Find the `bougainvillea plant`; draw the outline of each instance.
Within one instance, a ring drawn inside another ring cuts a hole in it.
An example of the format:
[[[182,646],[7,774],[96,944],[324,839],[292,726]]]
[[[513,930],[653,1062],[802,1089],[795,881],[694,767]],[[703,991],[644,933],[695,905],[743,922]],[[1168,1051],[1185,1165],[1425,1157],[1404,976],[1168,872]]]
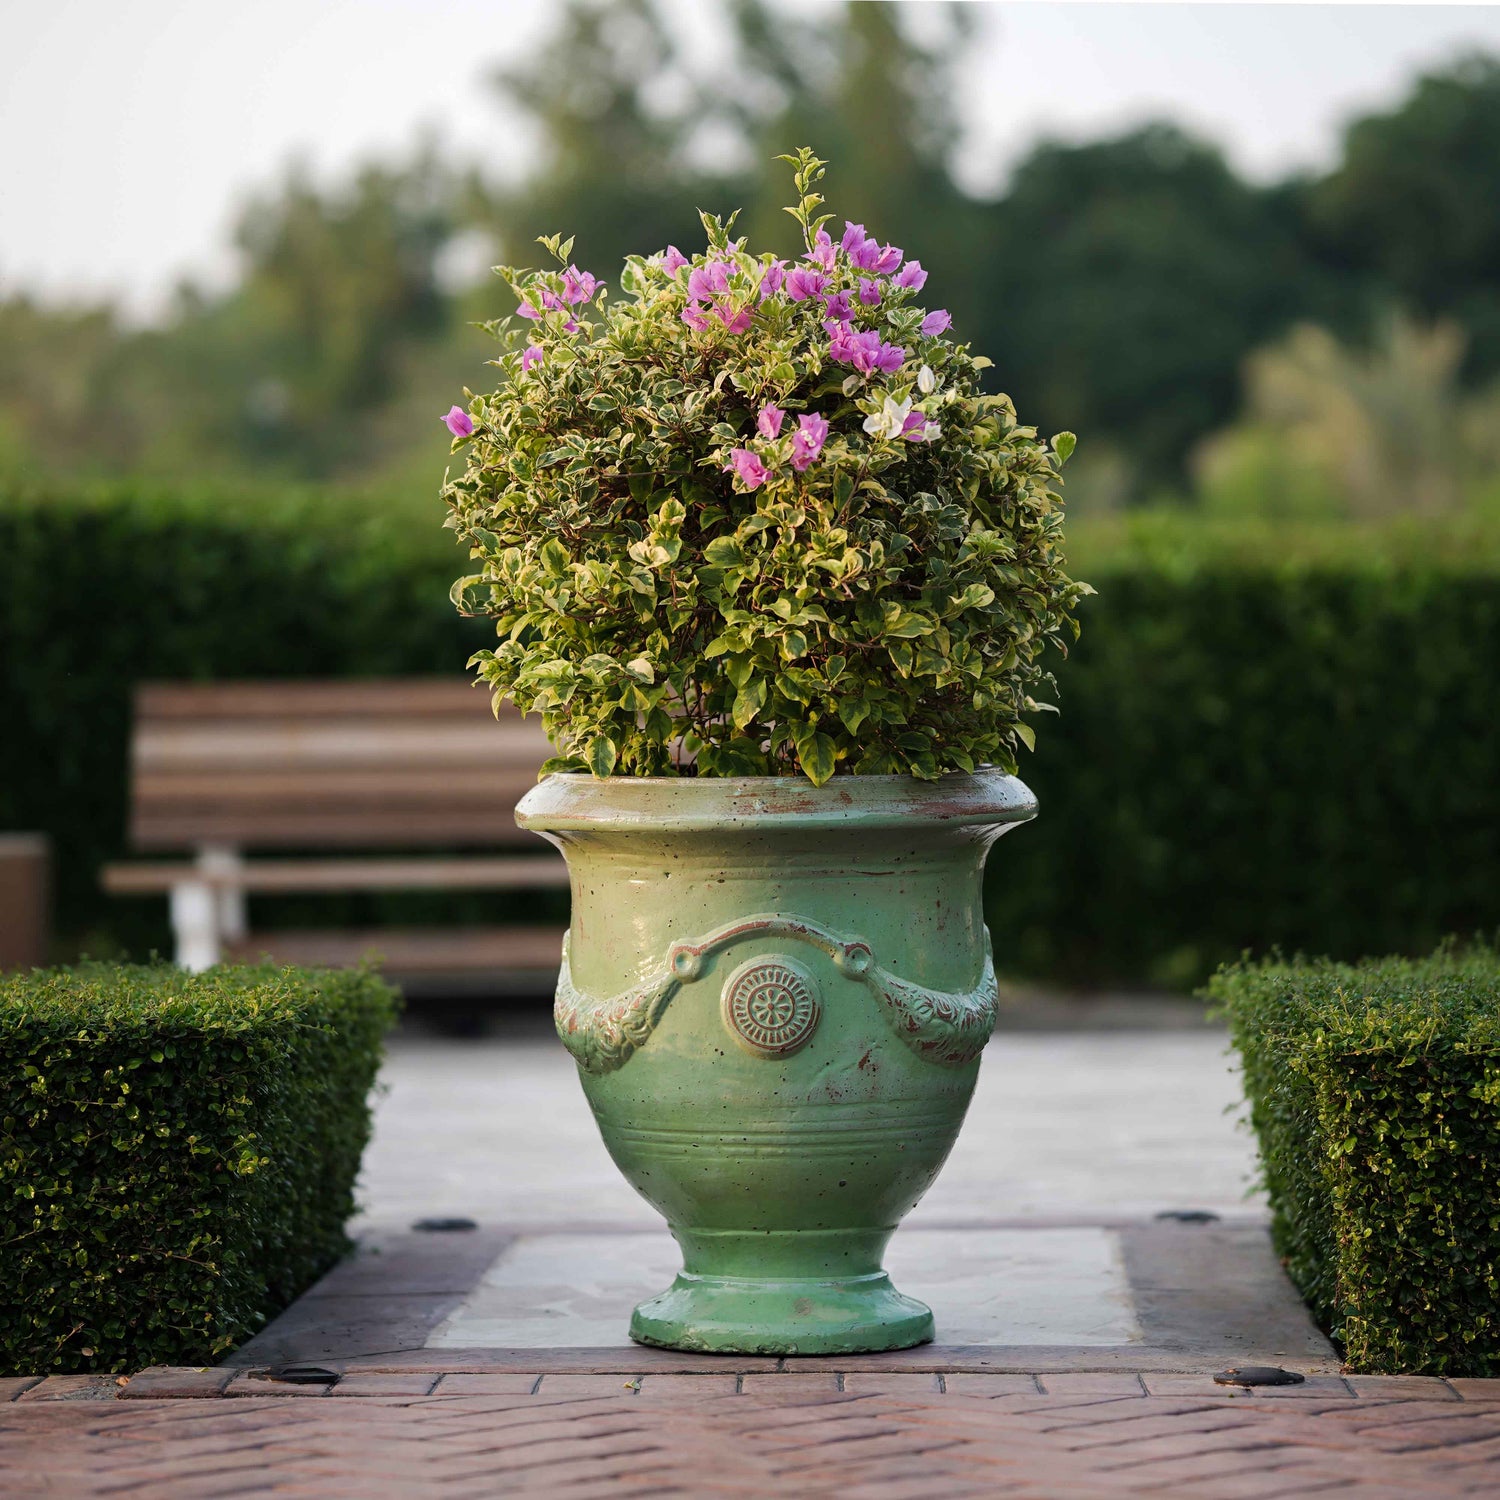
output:
[[[805,254],[794,263],[750,253],[728,223],[703,214],[708,247],[691,259],[675,248],[625,262],[619,299],[569,262],[572,240],[543,239],[560,270],[499,269],[520,302],[517,314],[486,325],[507,343],[500,386],[444,417],[468,466],[442,490],[452,527],[480,567],[452,589],[460,610],[494,617],[500,642],[470,661],[500,701],[538,712],[558,753],[544,769],[637,775],[805,775],[818,785],[839,773],[937,775],[991,763],[1013,772],[1017,747],[1035,743],[1026,716],[1049,706],[1032,696],[1051,684],[1044,649],[1076,637],[1075,602],[1090,590],[1065,574],[1058,470],[1075,445],[1069,432],[1045,442],[1018,421],[1008,396],[981,394],[978,373],[990,363],[949,338],[950,314],[920,305],[926,271],[852,222],[834,239],[815,189],[826,166],[804,148],[793,163]]]

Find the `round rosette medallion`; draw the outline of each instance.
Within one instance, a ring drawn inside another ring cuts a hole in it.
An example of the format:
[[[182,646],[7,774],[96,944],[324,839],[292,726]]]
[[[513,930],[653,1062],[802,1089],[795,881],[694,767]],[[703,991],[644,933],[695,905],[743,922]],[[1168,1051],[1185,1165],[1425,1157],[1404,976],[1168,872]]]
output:
[[[737,968],[727,979],[721,996],[725,1024],[745,1050],[764,1057],[786,1056],[805,1045],[817,1027],[820,1015],[817,986],[811,975],[791,960],[778,957],[751,959]]]

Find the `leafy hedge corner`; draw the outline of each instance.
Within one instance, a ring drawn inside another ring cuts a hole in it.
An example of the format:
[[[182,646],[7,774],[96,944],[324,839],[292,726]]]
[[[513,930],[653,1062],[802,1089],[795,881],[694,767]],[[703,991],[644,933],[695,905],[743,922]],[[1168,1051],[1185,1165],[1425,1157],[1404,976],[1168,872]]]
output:
[[[1342,1345],[1349,1368],[1361,1372],[1500,1377],[1500,948],[1479,940],[1465,947],[1447,942],[1428,958],[1382,958],[1357,964],[1281,959],[1224,966],[1206,990],[1221,1005],[1244,1063],[1246,1089],[1273,1213],[1272,1234],[1286,1265],[1319,1321]]]
[[[370,1132],[369,1097],[397,1002],[395,992],[366,970],[309,972],[271,967],[220,967],[195,976],[164,965],[138,967],[95,964],[0,978],[0,1345],[0,1373],[87,1372],[210,1362],[253,1333],[345,1254],[355,1179]]]

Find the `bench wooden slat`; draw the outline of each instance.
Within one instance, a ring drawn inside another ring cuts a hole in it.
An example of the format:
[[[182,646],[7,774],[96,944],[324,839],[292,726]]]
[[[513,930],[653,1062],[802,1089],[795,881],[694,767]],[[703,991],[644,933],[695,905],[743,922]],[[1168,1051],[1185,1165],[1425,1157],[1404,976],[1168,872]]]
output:
[[[143,773],[229,770],[260,765],[312,769],[331,766],[402,765],[413,768],[461,765],[477,768],[529,766],[532,772],[551,752],[538,723],[496,724],[489,716],[468,716],[438,721],[284,719],[218,724],[145,722],[134,736],[133,765]]]
[[[309,893],[359,890],[482,889],[516,889],[567,886],[567,868],[561,859],[544,855],[533,857],[409,860],[251,860],[234,871],[201,870],[197,865],[181,862],[107,866],[101,875],[105,889],[115,894],[159,894],[185,882],[198,882],[220,889],[240,889],[250,893]]]
[[[147,719],[176,719],[275,718],[286,714],[332,716],[447,714],[462,716],[490,715],[489,693],[463,678],[373,679],[355,680],[292,679],[268,681],[143,683],[136,688],[137,716]],[[504,704],[500,715],[521,721],[519,712]]]
[[[185,850],[211,843],[265,849],[468,847],[530,843],[514,825],[511,811],[551,752],[539,723],[506,706],[497,721],[484,694],[460,679],[149,684],[139,688],[132,751],[131,842],[142,851]]]
[[[132,819],[131,840],[140,850],[183,850],[206,844],[285,850],[330,848],[359,849],[517,845],[534,846],[537,836],[515,828],[512,801],[495,806],[439,812],[419,808],[394,811],[378,806],[317,813],[294,807],[286,811],[224,808],[204,811],[186,809],[175,815],[156,813],[149,822]]]
[[[134,779],[135,798],[145,806],[167,808],[176,805],[210,806],[233,802],[279,805],[382,802],[412,805],[470,804],[479,798],[507,797],[511,805],[536,782],[536,759],[521,767],[510,768],[487,766],[454,774],[451,767],[404,768],[400,767],[230,770],[222,771],[142,772]]]
[[[249,936],[226,945],[226,956],[253,961],[267,956],[276,962],[319,967],[347,967],[369,956],[378,956],[383,972],[398,980],[405,974],[450,975],[478,972],[522,971],[554,975],[559,965],[564,928],[512,927],[508,928],[390,929],[359,933],[288,929]]]

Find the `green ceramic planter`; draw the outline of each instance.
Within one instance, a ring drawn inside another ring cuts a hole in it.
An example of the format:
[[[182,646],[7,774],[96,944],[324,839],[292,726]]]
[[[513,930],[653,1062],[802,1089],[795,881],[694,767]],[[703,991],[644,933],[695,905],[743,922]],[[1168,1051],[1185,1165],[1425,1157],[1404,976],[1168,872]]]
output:
[[[1000,833],[1036,814],[1034,797],[1016,778],[989,771],[923,783],[907,777],[838,777],[819,789],[798,778],[648,779],[550,776],[522,798],[516,819],[561,848],[571,870],[572,914],[556,999],[557,1030],[573,1055],[608,1150],[631,1184],[664,1215],[683,1252],[684,1268],[670,1288],[636,1308],[629,1333],[639,1342],[690,1350],[774,1354],[839,1353],[907,1347],[933,1338],[931,1310],[895,1290],[880,1263],[890,1235],[935,1178],[959,1131],[994,1020],[997,989],[980,899],[985,853]]]

